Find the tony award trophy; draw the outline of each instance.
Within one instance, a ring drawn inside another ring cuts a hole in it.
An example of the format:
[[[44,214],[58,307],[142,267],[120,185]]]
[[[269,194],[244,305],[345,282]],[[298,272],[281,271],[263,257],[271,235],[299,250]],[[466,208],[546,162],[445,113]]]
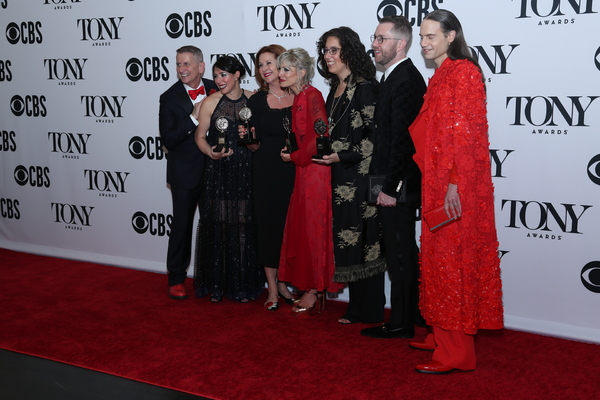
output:
[[[252,116],[252,112],[250,108],[244,106],[239,112],[239,116],[243,123],[246,130],[246,134],[243,138],[239,138],[237,141],[238,148],[240,146],[245,146],[249,144],[255,144],[259,142],[254,136],[254,134],[251,130],[248,122]]]
[[[297,142],[296,141],[295,134],[291,131],[290,122],[287,116],[286,115],[283,119],[283,126],[286,131],[286,136],[285,140],[286,150],[283,152],[289,154],[297,150],[298,150]]]
[[[312,156],[313,159],[322,159],[324,155],[331,155],[331,144],[328,136],[324,136],[327,130],[327,124],[320,118],[315,121],[314,128],[317,135],[316,143],[317,149],[317,154]]]
[[[213,151],[214,152],[221,152],[224,148],[226,152],[229,150],[228,146],[226,142],[226,136],[225,132],[228,128],[228,120],[224,117],[220,117],[216,120],[215,125],[219,132],[217,135],[217,144]]]

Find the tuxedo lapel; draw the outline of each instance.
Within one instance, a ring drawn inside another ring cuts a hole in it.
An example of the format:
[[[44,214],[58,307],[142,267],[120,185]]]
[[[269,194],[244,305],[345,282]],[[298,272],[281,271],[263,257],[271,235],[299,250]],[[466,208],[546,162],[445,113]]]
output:
[[[175,101],[187,114],[191,114],[193,108],[193,104],[188,94],[185,89],[184,85],[180,81],[175,93]]]

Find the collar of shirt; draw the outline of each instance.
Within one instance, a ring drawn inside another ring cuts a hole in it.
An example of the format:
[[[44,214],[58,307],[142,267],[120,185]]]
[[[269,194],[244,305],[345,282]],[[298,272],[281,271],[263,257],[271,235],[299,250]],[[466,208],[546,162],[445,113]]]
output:
[[[389,67],[390,68],[386,69],[383,75],[385,78],[386,80],[388,77],[397,66],[404,61],[408,59],[408,57],[405,57]]]
[[[190,101],[194,104],[198,103],[206,97],[206,95],[198,95],[196,99],[194,100],[193,101],[190,97]],[[193,88],[189,86],[186,84],[184,84],[184,87],[186,91],[186,93],[190,90],[194,90],[198,89],[203,86],[203,83],[202,80],[200,84],[197,88]],[[188,96],[189,98],[189,95]]]

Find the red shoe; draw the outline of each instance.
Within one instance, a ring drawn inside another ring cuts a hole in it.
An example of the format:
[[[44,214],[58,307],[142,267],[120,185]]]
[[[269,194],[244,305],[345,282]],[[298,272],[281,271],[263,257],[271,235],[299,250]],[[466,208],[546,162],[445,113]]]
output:
[[[187,296],[185,288],[183,284],[178,284],[171,286],[169,289],[169,297],[173,299],[177,299],[180,300],[187,299]]]
[[[429,363],[417,365],[415,368],[416,371],[421,373],[436,374],[448,374],[455,371],[459,371],[466,372],[474,370],[464,370],[451,367],[444,364],[435,360],[431,360]]]
[[[425,351],[434,351],[435,349],[436,348],[429,345],[429,344],[423,341],[419,342],[410,342],[409,345],[410,348]]]

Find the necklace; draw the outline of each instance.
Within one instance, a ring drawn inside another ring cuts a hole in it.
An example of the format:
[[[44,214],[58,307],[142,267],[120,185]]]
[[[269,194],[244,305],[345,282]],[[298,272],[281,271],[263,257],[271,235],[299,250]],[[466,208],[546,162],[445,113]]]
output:
[[[270,90],[269,89],[269,93],[273,95],[273,96],[277,98],[280,103],[282,102],[281,99],[282,98],[286,96],[287,96],[287,92],[284,92],[284,94],[280,96],[278,96],[275,94]]]
[[[333,118],[335,110],[338,105],[343,97],[345,96],[345,95],[344,91],[340,96],[334,98],[332,102],[332,106],[331,111],[330,111],[328,120],[329,122],[329,133],[331,136],[331,133],[334,129],[338,122],[341,120],[348,109],[350,105],[350,101],[348,101],[345,108],[342,112],[337,121],[334,121]]]

